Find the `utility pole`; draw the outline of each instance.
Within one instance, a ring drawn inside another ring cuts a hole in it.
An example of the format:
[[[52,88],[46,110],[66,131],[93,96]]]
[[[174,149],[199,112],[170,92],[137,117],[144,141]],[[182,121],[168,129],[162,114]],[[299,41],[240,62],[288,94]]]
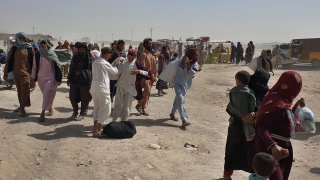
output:
[[[133,32],[135,31],[131,31],[131,44],[133,40]]]
[[[151,26],[150,30],[151,34],[150,38],[151,37],[152,40],[152,34],[153,30],[154,30],[152,26]]]
[[[114,41],[114,35],[113,37],[114,33],[112,33],[112,41]]]
[[[35,36],[34,31],[36,27],[33,26],[32,28],[33,30],[33,39],[35,39],[34,34]]]

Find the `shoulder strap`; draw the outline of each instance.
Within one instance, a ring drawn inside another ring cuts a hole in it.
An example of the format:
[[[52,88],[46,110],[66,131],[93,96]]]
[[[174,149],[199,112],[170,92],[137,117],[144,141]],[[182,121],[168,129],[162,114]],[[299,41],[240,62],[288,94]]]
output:
[[[37,50],[37,52],[35,52],[35,56],[36,66],[36,72],[35,81],[37,81],[38,71],[39,73],[40,59],[40,54]]]

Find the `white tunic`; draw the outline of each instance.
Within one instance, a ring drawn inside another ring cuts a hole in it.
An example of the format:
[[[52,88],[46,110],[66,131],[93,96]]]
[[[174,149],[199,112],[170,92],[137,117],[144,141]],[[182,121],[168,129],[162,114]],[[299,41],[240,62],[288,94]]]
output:
[[[111,110],[110,86],[110,81],[109,76],[112,74],[117,74],[118,72],[117,68],[111,66],[109,62],[108,62],[102,58],[99,58],[92,63],[92,81],[91,85],[90,92],[92,96],[94,104],[93,119],[101,124],[104,124],[107,120],[110,114]]]
[[[120,64],[118,68],[120,76],[118,81],[117,83],[117,87],[119,88],[123,88],[128,93],[132,96],[136,96],[137,94],[135,87],[136,75],[132,75],[131,72],[133,69],[137,69],[135,62],[135,61],[132,62],[126,61],[122,64]]]
[[[104,59],[103,58],[99,58],[93,62],[92,65],[92,82],[90,92],[92,91],[96,93],[98,93],[102,95],[109,95],[110,93],[110,80],[109,78],[110,74],[116,75],[118,72],[117,68],[114,67],[108,62]]]

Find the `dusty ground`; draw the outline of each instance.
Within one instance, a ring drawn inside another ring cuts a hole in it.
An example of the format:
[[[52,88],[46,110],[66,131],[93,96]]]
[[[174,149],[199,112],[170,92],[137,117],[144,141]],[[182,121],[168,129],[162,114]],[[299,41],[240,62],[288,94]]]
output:
[[[38,88],[32,94],[32,107],[27,109],[31,117],[21,118],[11,111],[18,106],[15,89],[7,90],[2,86],[0,92],[0,179],[102,179],[131,179],[139,177],[143,179],[220,179],[222,174],[224,159],[224,151],[228,122],[228,116],[224,110],[228,101],[226,94],[228,89],[234,85],[234,74],[239,70],[248,68],[243,66],[227,65],[206,65],[202,72],[197,75],[192,88],[187,96],[186,103],[192,125],[184,132],[179,127],[181,122],[174,122],[167,119],[170,111],[174,92],[170,89],[165,97],[152,97],[150,105],[151,117],[132,115],[132,121],[137,125],[137,133],[132,139],[122,140],[98,139],[92,138],[90,133],[92,122],[91,114],[92,110],[92,102],[88,117],[84,120],[79,122],[67,120],[71,113],[71,107],[68,97],[68,87],[64,84],[60,86],[54,104],[55,114],[44,123],[39,123],[38,118],[41,107],[42,96]],[[308,106],[314,111],[317,118],[317,127],[319,131],[315,134],[310,136],[304,135],[298,135],[292,140],[294,149],[295,160],[290,178],[294,180],[307,179],[320,179],[320,164],[318,151],[320,147],[320,124],[319,120],[320,114],[320,71],[307,66],[295,66],[303,76],[303,90],[299,97],[304,97]],[[234,175],[234,179],[239,180],[247,179],[248,174],[239,170]],[[188,150],[183,147],[186,142],[200,146],[197,151]],[[277,70],[269,83],[271,87],[283,71]],[[151,143],[160,144],[165,148],[153,150],[147,147]]]

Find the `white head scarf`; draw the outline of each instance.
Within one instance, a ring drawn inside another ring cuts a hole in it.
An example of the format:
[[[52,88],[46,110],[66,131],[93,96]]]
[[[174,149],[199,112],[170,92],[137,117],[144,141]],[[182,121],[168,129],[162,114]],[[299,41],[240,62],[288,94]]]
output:
[[[95,60],[100,57],[101,53],[101,52],[97,50],[94,50],[90,51],[90,53],[92,56],[94,60]]]

